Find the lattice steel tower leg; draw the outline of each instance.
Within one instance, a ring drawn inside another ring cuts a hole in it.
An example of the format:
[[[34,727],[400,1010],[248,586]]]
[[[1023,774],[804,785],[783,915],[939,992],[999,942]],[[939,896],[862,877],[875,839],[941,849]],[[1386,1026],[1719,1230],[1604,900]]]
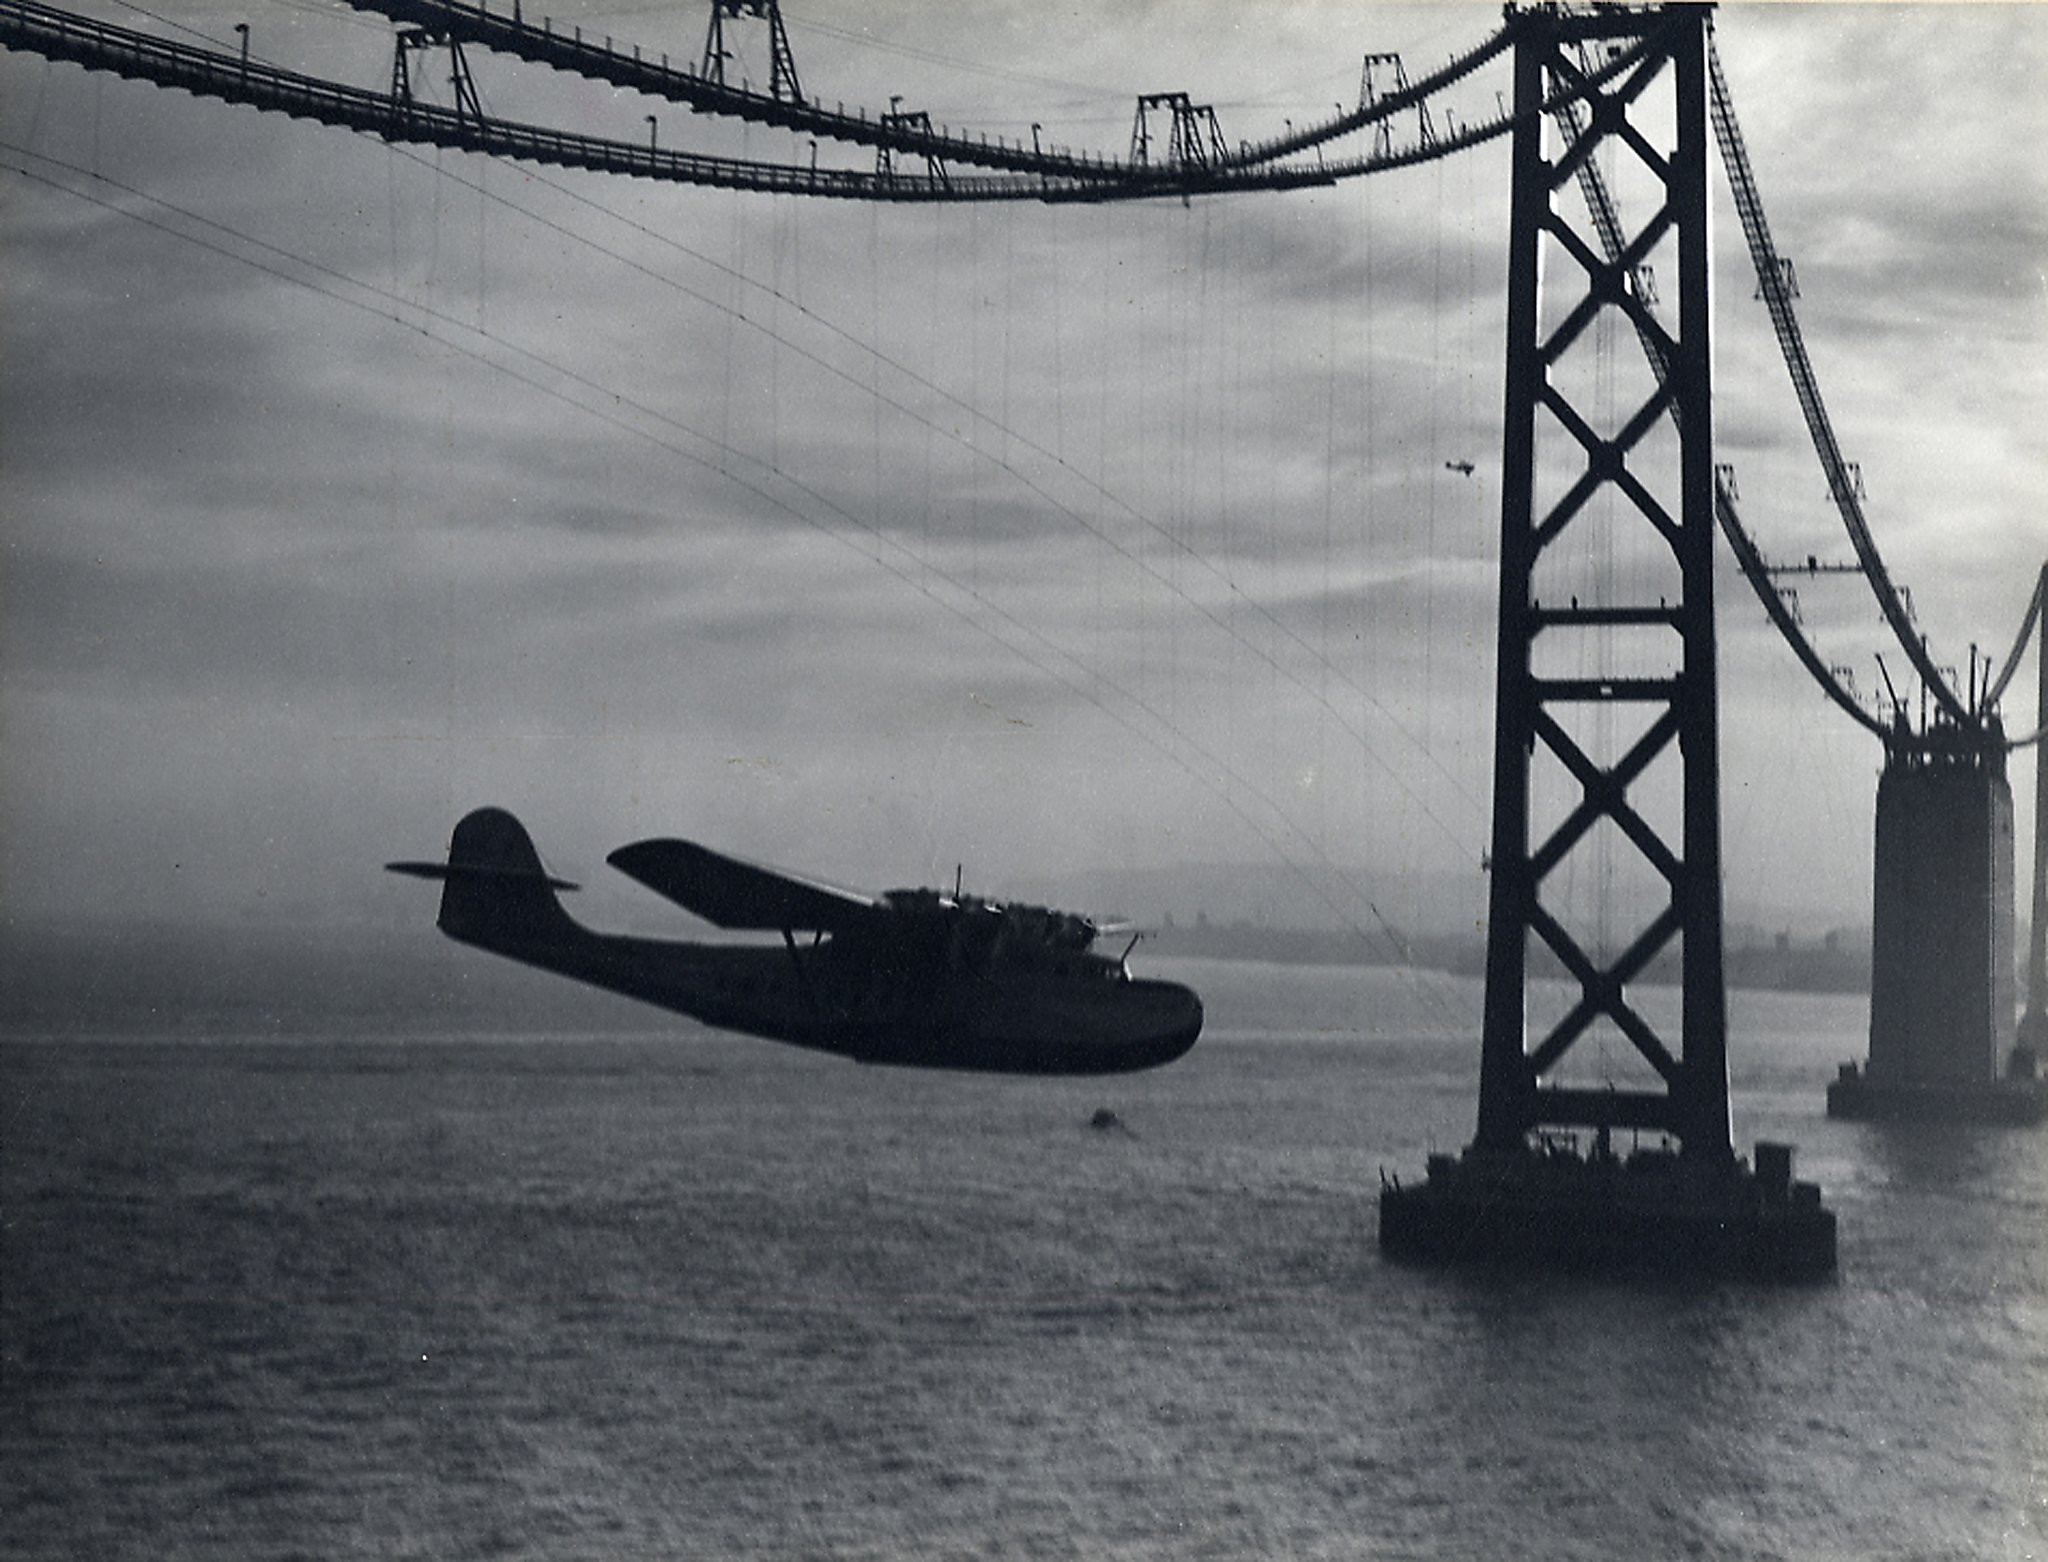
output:
[[[1526,12],[1516,54],[1502,520],[1489,934],[1477,1150],[1520,1149],[1533,1130],[1551,1126],[1667,1131],[1691,1162],[1731,1161],[1723,966],[1713,582],[1714,486],[1711,391],[1705,7],[1679,6],[1656,11]],[[1669,901],[1620,953],[1585,949],[1546,899],[1546,883],[1602,822],[1612,825],[1669,889]],[[1612,306],[1667,346],[1668,375],[1608,434],[1571,402],[1573,380],[1560,372],[1602,309]],[[1602,601],[1598,579],[1559,584],[1573,525],[1586,526],[1595,499],[1671,551],[1677,598]],[[1580,162],[1605,148],[1639,163],[1654,194],[1612,262],[1557,209]],[[1569,1049],[1603,1018],[1654,1068],[1663,1089],[1569,1089],[1547,1082]],[[1585,131],[1548,162],[1540,106],[1553,91],[1585,80],[1579,51],[1589,47],[1605,58],[1640,49],[1641,59],[1592,98]],[[1524,1019],[1531,935],[1551,949],[1580,990],[1567,1015],[1532,1045]],[[1628,1001],[1627,986],[1676,941],[1682,953],[1681,1031],[1675,1048]],[[1548,835],[1532,841],[1531,768],[1540,744],[1581,787],[1583,796]],[[1590,753],[1570,729],[1575,716],[1601,704],[1649,712],[1647,730],[1619,757]],[[1624,642],[1643,659],[1575,676],[1541,675],[1538,648],[1590,635]],[[1636,276],[1647,255],[1676,239],[1677,336],[1652,315]],[[1631,798],[1631,789],[1681,766],[1679,839],[1667,839]],[[1583,296],[1546,314],[1540,286],[1547,250],[1555,282],[1583,283]],[[1667,158],[1629,118],[1662,112],[1676,137]],[[1677,443],[1649,437],[1675,412]]]

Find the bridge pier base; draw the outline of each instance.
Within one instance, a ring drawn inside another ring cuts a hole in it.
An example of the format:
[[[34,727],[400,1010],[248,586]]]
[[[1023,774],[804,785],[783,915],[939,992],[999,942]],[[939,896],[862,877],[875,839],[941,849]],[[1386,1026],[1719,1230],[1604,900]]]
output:
[[[2001,743],[1977,743],[1962,726],[1943,723],[1892,747],[1879,785],[1876,810],[1870,1049],[1866,1065],[1845,1064],[1826,1094],[1829,1116],[1843,1119],[2027,1124],[2048,1119],[2048,1082],[2038,1074],[2035,1052],[2015,1035],[2014,816]]]
[[[1499,1152],[1469,1148],[1462,1156],[1432,1155],[1422,1185],[1385,1181],[1380,1197],[1380,1244],[1396,1260],[1558,1269],[1566,1271],[1797,1281],[1826,1279],[1836,1269],[1836,1222],[1814,1183],[1793,1181],[1791,1146],[1758,1142],[1755,1169],[1738,1159],[1703,1165],[1668,1151],[1639,1151],[1623,1158],[1612,1154],[1602,1140],[1588,1153],[1556,1141]]]

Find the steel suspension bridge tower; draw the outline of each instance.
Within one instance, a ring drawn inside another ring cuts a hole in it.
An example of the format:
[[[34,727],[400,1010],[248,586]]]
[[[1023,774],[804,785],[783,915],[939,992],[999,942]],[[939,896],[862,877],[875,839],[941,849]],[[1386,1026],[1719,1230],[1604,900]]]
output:
[[[1648,67],[1594,110],[1593,124],[1554,166],[1542,157],[1543,122],[1523,123],[1513,141],[1490,909],[1478,1144],[1493,1150],[1516,1148],[1531,1130],[1551,1124],[1667,1130],[1698,1160],[1731,1154],[1725,1053],[1712,561],[1714,536],[1704,100],[1699,15],[1682,13],[1656,63],[1674,77],[1678,146],[1668,160],[1649,154],[1664,187],[1663,203],[1610,261],[1594,253],[1556,216],[1552,196],[1609,138],[1648,151],[1620,118],[1652,74]],[[1669,884],[1668,907],[1619,957],[1602,967],[1547,908],[1544,886],[1602,819],[1612,821]],[[1542,604],[1536,596],[1538,558],[1589,520],[1595,501],[1609,488],[1621,492],[1631,520],[1653,529],[1676,563],[1677,595],[1656,602]],[[1658,337],[1668,373],[1614,435],[1604,437],[1551,372],[1586,342],[1593,315],[1612,306]],[[1540,1082],[1600,1016],[1619,1027],[1665,1081],[1663,1092],[1569,1092]],[[1538,675],[1538,643],[1611,626],[1665,630],[1678,642],[1675,669],[1663,655],[1569,679]],[[1627,1003],[1625,985],[1674,938],[1683,945],[1683,1018],[1676,1052]],[[1532,935],[1550,947],[1583,988],[1578,1004],[1532,1049],[1525,1048],[1527,956]],[[1570,43],[1612,39],[1612,20],[1559,18],[1548,41],[1516,50],[1516,102],[1540,101],[1543,76],[1572,69],[1562,51]],[[1601,702],[1639,705],[1655,714],[1646,734],[1615,763],[1589,756],[1567,713]],[[1541,745],[1584,785],[1581,804],[1542,839],[1531,839],[1531,761]],[[1666,228],[1675,230],[1679,253],[1678,334],[1668,337],[1640,297],[1639,261]],[[1629,787],[1667,757],[1682,766],[1683,831],[1670,841],[1629,801]],[[1584,293],[1547,335],[1539,314],[1544,239],[1554,236],[1584,271]],[[1572,438],[1573,481],[1553,504],[1537,503],[1538,418],[1547,412]],[[1652,473],[1646,439],[1670,411],[1678,421],[1676,472]]]
[[[1516,41],[1490,906],[1477,1137],[1462,1157],[1432,1156],[1424,1184],[1382,1189],[1381,1245],[1397,1255],[1698,1267],[1789,1278],[1833,1270],[1836,1224],[1812,1185],[1791,1182],[1788,1146],[1759,1146],[1755,1172],[1735,1157],[1730,1131],[1723,962],[1713,581],[1716,491],[1712,420],[1708,206],[1707,12],[1687,5],[1654,11],[1528,12]],[[1600,826],[1616,830],[1668,891],[1662,907],[1621,950],[1591,949],[1566,926],[1547,891]],[[1667,589],[1654,600],[1599,600],[1574,576],[1549,566],[1608,499],[1630,526],[1653,535]],[[1652,391],[1605,433],[1571,369],[1598,315],[1611,307],[1629,319],[1656,369]],[[1561,216],[1556,197],[1608,148],[1639,163],[1657,194],[1632,233],[1616,225],[1612,203],[1596,202],[1592,240]],[[1622,1034],[1653,1072],[1661,1088],[1571,1088],[1548,1082],[1570,1051],[1601,1020]],[[1546,157],[1543,103],[1558,87],[1584,83],[1587,57],[1639,50],[1642,63],[1586,102],[1587,121],[1554,162]],[[1678,1035],[1665,1036],[1629,1001],[1628,984],[1674,944],[1683,959]],[[1527,1021],[1532,940],[1547,948],[1578,986],[1577,1002],[1532,1044]],[[1551,829],[1539,830],[1532,804],[1532,765],[1540,753],[1555,759],[1580,789],[1579,801]],[[1648,723],[1619,754],[1591,740],[1583,713],[1603,707],[1642,711]],[[1676,245],[1677,331],[1672,335],[1651,310],[1648,256]],[[1679,817],[1659,823],[1635,795],[1675,766]],[[1575,288],[1575,302],[1544,307],[1542,273],[1553,258]],[[1625,1159],[1614,1153],[1614,1130],[1656,1132],[1667,1146]],[[1648,139],[1661,93],[1675,145],[1666,154]],[[1574,656],[1552,647],[1594,638]]]

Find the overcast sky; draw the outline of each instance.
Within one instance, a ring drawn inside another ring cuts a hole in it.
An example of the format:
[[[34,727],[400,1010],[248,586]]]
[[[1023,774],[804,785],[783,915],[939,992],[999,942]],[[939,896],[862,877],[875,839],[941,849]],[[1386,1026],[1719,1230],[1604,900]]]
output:
[[[647,898],[601,865],[624,840],[673,833],[872,888],[966,875],[990,893],[1108,866],[1239,863],[1296,874],[1303,921],[1440,921],[1408,886],[1431,873],[1478,890],[1488,814],[1507,184],[1506,143],[1326,191],[1087,209],[850,206],[652,185],[406,147],[0,53],[0,891],[7,915],[424,916],[420,889],[377,872],[385,858],[436,854],[462,811],[492,801],[523,815],[555,870],[591,881],[596,919],[640,917]],[[1796,262],[1807,339],[1880,544],[1945,662],[2010,644],[2048,543],[2048,7],[1731,6],[1716,31],[1779,248]],[[1182,0],[1079,9],[991,0],[788,0],[787,23],[807,95],[884,109],[893,93],[945,123],[1121,154],[1137,92],[1180,89],[1214,105],[1227,137],[1257,139],[1356,102],[1363,54],[1398,49],[1416,75],[1497,28],[1498,8]],[[1720,584],[1725,865],[1731,902],[1867,921],[1877,744],[1822,701],[1722,553]],[[1772,555],[1846,557],[1717,173],[1717,429],[1751,528]],[[327,0],[81,5],[120,24],[231,48],[244,19],[260,58],[370,87],[390,80],[390,24]],[[476,53],[470,62],[492,113],[639,138],[790,161],[811,148]],[[707,7],[555,0],[557,21],[694,60]],[[1821,649],[1873,688],[1882,626],[1854,580],[1801,589]],[[1604,592],[1637,580],[1627,540],[1572,556]],[[1626,398],[1633,341],[1596,342],[1590,385]],[[1505,61],[1452,102],[1474,120],[1509,86]],[[2016,728],[2031,726],[2032,656],[2006,702]],[[740,68],[765,79],[764,40],[736,23]],[[2025,875],[2032,759],[2014,764]]]

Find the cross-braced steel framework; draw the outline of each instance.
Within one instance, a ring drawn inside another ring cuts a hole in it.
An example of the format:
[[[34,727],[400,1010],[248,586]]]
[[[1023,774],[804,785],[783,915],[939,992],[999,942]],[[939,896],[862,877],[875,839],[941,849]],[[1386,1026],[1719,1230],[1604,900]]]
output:
[[[1688,1158],[1730,1158],[1722,953],[1712,555],[1715,529],[1708,287],[1706,13],[1695,7],[1651,12],[1525,12],[1515,54],[1515,112],[1540,104],[1557,85],[1585,79],[1587,57],[1647,44],[1639,65],[1590,99],[1585,127],[1548,161],[1541,116],[1518,118],[1513,143],[1495,760],[1488,957],[1477,1147],[1519,1149],[1533,1130],[1554,1126],[1660,1130],[1675,1135]],[[1611,826],[1670,892],[1664,905],[1620,952],[1585,948],[1545,893],[1555,874],[1603,826]],[[1554,593],[1572,527],[1589,527],[1598,504],[1668,547],[1676,588],[1654,600],[1605,600],[1593,581],[1548,603],[1537,598],[1538,572]],[[1604,434],[1597,410],[1573,402],[1586,377],[1565,372],[1568,358],[1594,351],[1592,325],[1610,307],[1659,347],[1668,371]],[[1585,160],[1607,152],[1638,164],[1655,194],[1615,254],[1576,231],[1557,201]],[[1661,1081],[1662,1089],[1566,1088],[1551,1078],[1573,1045],[1604,1020],[1629,1041]],[[1629,1001],[1628,986],[1676,941],[1682,956],[1681,1034],[1675,1049]],[[1532,1039],[1525,1017],[1532,934],[1553,953],[1580,991],[1561,1020]],[[1635,665],[1603,665],[1591,676],[1541,676],[1539,640],[1598,632],[1642,655]],[[1546,835],[1532,841],[1531,770],[1540,745],[1580,787],[1580,799]],[[1584,712],[1604,706],[1645,711],[1648,725],[1618,757],[1583,742]],[[1651,253],[1676,241],[1677,335],[1655,315],[1639,277]],[[1652,822],[1632,793],[1680,767],[1678,840]],[[1546,258],[1556,284],[1583,284],[1583,293],[1548,326],[1540,286]],[[1659,152],[1636,120],[1671,125],[1675,150]],[[1652,438],[1668,415],[1677,421],[1677,442]]]

